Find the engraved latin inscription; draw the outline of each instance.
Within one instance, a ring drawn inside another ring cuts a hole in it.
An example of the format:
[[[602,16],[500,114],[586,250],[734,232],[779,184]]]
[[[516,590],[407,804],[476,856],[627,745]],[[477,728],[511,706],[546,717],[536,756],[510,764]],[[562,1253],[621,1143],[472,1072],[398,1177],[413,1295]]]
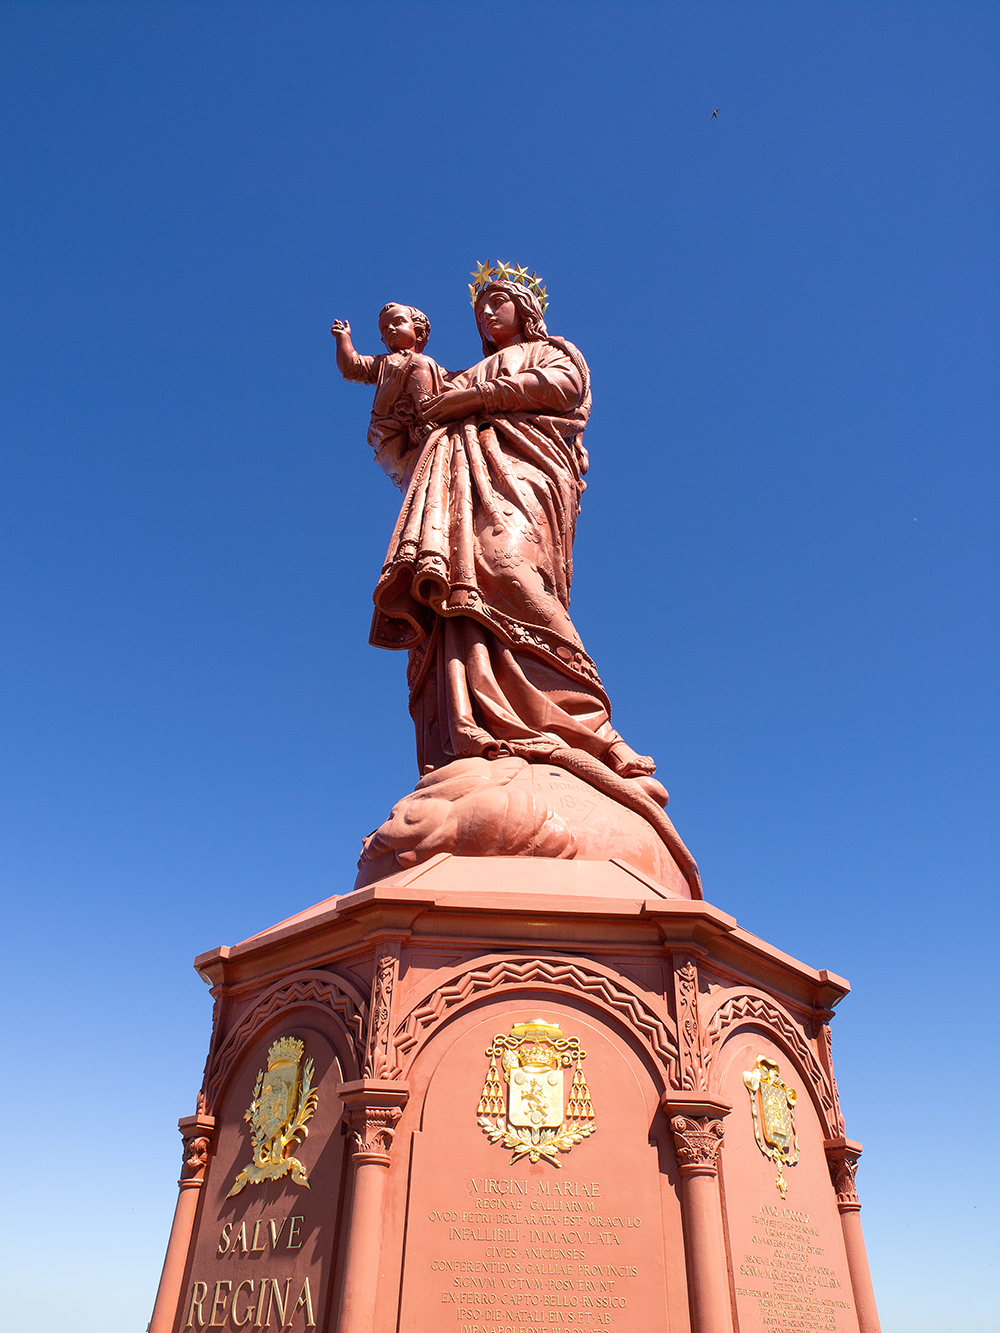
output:
[[[315,1329],[319,1293],[317,1280],[306,1277],[275,1276],[267,1261],[274,1255],[282,1256],[302,1249],[304,1214],[283,1217],[263,1218],[251,1223],[226,1222],[222,1227],[216,1254],[222,1272],[229,1272],[229,1277],[206,1274],[192,1282],[186,1297],[182,1329],[199,1331],[206,1328],[251,1329]],[[265,1266],[251,1277],[242,1277],[244,1270],[238,1266],[235,1272],[230,1262],[254,1258]]]
[[[742,1309],[748,1304],[756,1308],[760,1323],[765,1328],[798,1333],[837,1333],[837,1311],[852,1309],[840,1277],[830,1265],[819,1229],[811,1221],[809,1213],[764,1203],[751,1217],[751,1251],[744,1252],[737,1263],[736,1294]]]
[[[314,1312],[317,1293],[306,1276],[300,1284],[290,1279],[264,1278],[238,1281],[223,1279],[212,1282],[196,1280],[192,1284],[184,1329],[223,1328],[271,1328],[273,1316],[279,1329],[294,1327],[313,1328],[317,1325]]]
[[[553,1327],[631,1329],[628,1313],[631,1287],[642,1275],[641,1217],[617,1208],[614,1196],[594,1180],[478,1178],[466,1182],[467,1197],[455,1209],[432,1210],[427,1217],[440,1228],[436,1256],[429,1261],[439,1294],[442,1327],[454,1327],[457,1333],[549,1333]]]

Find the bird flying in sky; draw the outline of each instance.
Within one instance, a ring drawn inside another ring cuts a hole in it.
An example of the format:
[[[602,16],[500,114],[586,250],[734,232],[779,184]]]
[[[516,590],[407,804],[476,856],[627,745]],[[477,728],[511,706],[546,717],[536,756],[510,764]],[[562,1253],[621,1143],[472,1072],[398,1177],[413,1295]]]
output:
[[[717,118],[720,108],[718,108],[713,111],[711,118]]]

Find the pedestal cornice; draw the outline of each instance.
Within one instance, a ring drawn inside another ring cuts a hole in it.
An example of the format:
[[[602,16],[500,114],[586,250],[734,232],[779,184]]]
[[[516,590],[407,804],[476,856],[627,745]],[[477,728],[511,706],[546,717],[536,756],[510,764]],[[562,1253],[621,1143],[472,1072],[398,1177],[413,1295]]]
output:
[[[352,949],[365,950],[375,934],[393,934],[412,945],[475,948],[478,938],[517,949],[545,944],[562,951],[596,952],[623,947],[710,952],[716,964],[745,976],[752,971],[762,986],[811,1011],[828,1010],[849,992],[849,983],[829,971],[810,968],[740,927],[734,918],[706,901],[643,896],[644,886],[634,874],[613,863],[556,862],[518,858],[465,859],[441,855],[403,875],[325,901],[235,945],[219,947],[195,958],[195,968],[210,985],[230,991],[249,981],[275,980],[293,969],[328,966],[332,958]],[[541,890],[555,877],[559,892]],[[471,888],[485,874],[489,880],[485,888]]]

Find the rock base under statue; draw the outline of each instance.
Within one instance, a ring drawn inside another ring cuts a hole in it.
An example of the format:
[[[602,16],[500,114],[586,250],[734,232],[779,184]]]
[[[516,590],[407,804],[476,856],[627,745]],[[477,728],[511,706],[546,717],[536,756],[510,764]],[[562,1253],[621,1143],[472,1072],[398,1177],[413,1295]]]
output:
[[[414,791],[397,802],[386,822],[366,839],[355,887],[361,887],[442,853],[485,860],[510,857],[626,863],[678,897],[702,897],[696,865],[663,810],[668,793],[655,779],[621,779],[579,751],[562,752],[585,763],[590,781],[558,763],[530,763],[520,758],[457,760],[423,778]],[[602,780],[613,794],[594,784]]]
[[[627,1333],[770,1333],[773,1329],[877,1333],[878,1324],[860,1227],[853,1175],[861,1147],[845,1137],[831,1061],[828,1023],[848,983],[796,961],[752,935],[711,904],[680,895],[626,862],[438,856],[316,906],[236,946],[215,949],[195,962],[216,996],[214,1030],[197,1112],[181,1121],[185,1144],[181,1192],[150,1333],[219,1328],[319,1330],[329,1333],[541,1333],[582,1328]]]

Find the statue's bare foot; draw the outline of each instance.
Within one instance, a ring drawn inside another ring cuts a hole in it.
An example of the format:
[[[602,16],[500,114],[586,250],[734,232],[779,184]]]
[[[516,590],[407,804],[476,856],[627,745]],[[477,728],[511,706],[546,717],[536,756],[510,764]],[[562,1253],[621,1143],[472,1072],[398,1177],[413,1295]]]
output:
[[[612,745],[608,753],[607,760],[608,766],[621,777],[628,778],[651,776],[655,771],[656,765],[651,757],[638,755],[625,741],[619,740]]]

